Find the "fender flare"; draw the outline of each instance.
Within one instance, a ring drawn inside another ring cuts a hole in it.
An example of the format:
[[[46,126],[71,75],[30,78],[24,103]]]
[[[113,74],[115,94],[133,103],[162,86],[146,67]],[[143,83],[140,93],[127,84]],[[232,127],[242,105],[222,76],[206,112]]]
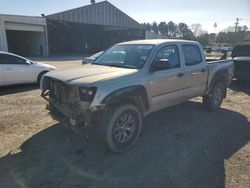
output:
[[[137,85],[135,86],[131,86],[119,89],[111,93],[104,98],[101,103],[107,105],[107,106],[119,103],[128,102],[130,102],[136,105],[142,114],[143,115],[145,115],[149,109],[149,104],[147,92],[145,87],[143,86]]]
[[[227,88],[228,84],[229,77],[227,69],[222,69],[220,70],[219,70],[216,72],[215,73],[212,79],[212,80],[209,85],[208,89],[208,93],[210,93],[213,89],[214,85],[218,82],[221,82],[226,86],[224,87]],[[226,97],[226,93],[227,89],[226,90],[225,88],[224,95],[224,97]]]

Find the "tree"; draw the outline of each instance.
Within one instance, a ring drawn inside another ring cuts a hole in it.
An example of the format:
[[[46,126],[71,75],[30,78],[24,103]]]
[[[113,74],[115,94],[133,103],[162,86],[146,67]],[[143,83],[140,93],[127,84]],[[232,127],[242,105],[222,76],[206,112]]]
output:
[[[168,34],[171,38],[175,38],[178,32],[178,27],[174,22],[170,21],[171,22],[168,22],[167,26],[168,30]]]
[[[189,28],[188,25],[182,22],[178,24],[179,32],[180,39],[181,38],[185,37],[184,36],[184,34],[185,36]]]
[[[193,23],[190,27],[193,32],[195,36],[196,37],[204,33],[204,31],[202,29],[202,25],[198,23],[194,24]]]
[[[191,29],[186,29],[188,30],[184,33],[183,38],[183,39],[190,40],[195,40],[195,38],[194,34]]]
[[[235,30],[235,26],[229,26],[225,29],[221,31],[223,32],[227,32],[226,33],[230,32],[234,32]]]
[[[204,46],[209,45],[209,38],[210,38],[208,33],[204,33],[206,34],[201,34],[201,35],[197,37],[197,41],[199,42]]]
[[[152,24],[152,28],[153,32],[158,34],[158,26],[156,22],[153,22]]]
[[[242,26],[242,27],[241,31],[246,32],[248,31],[248,27],[246,25]]]
[[[152,29],[152,25],[149,23],[145,23],[143,24],[145,29],[149,31],[153,30]]]
[[[158,29],[160,33],[166,36],[168,35],[168,30],[166,22],[160,22],[159,26],[158,24]]]

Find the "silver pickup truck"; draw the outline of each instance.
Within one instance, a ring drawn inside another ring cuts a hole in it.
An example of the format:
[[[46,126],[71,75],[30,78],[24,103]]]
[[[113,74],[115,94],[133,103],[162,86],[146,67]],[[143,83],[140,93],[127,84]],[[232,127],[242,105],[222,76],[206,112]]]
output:
[[[48,73],[43,77],[41,85],[42,95],[48,102],[47,108],[50,112],[51,116],[63,124],[79,132],[84,131],[95,125],[96,129],[107,145],[110,150],[116,152],[122,152],[132,147],[135,143],[142,129],[142,119],[150,113],[188,100],[198,96],[202,96],[204,105],[211,110],[215,110],[219,108],[223,100],[226,96],[227,88],[232,79],[234,68],[232,60],[223,60],[206,62],[202,46],[198,43],[193,41],[177,40],[140,40],[121,43],[113,46],[101,55],[94,63],[82,66],[82,68],[73,70],[57,71]]]

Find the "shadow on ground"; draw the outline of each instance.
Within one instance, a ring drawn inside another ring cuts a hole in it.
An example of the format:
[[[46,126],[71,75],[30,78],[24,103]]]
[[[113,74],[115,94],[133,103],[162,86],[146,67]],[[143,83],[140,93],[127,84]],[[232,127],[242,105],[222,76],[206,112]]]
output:
[[[238,113],[226,109],[222,109],[216,112],[210,112],[204,109],[200,103],[194,102],[186,102],[186,103],[160,111],[149,116],[145,120],[143,134],[134,148],[122,154],[114,154],[109,152],[103,147],[96,145],[94,139],[88,139],[88,141],[73,133],[59,124],[54,125],[33,136],[22,145],[20,153],[9,154],[0,159],[0,187],[67,187],[71,188],[84,187],[154,187],[190,187],[194,188],[207,187],[224,187],[225,174],[224,165],[224,160],[229,158],[250,141],[250,124],[246,117]]]
[[[0,96],[12,94],[24,92],[34,90],[39,88],[39,85],[37,84],[24,84],[22,85],[18,85],[10,86],[0,87]]]
[[[230,90],[231,89],[234,91],[243,92],[249,95],[250,95],[250,81],[245,81],[233,80],[230,86]]]

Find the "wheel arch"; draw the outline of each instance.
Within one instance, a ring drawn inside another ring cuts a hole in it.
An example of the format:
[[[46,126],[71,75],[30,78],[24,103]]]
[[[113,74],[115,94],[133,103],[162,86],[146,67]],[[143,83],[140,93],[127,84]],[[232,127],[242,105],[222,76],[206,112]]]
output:
[[[37,82],[39,83],[41,79],[41,77],[45,74],[49,72],[48,70],[44,70],[40,72],[37,77]]]
[[[131,86],[120,89],[117,90],[111,93],[103,99],[101,103],[106,105],[107,106],[113,105],[116,104],[125,103],[129,102],[132,103],[137,106],[140,111],[143,114],[141,115],[145,115],[149,109],[149,104],[147,92],[145,87],[140,85],[135,85],[137,86]]]
[[[216,71],[211,82],[209,85],[208,93],[212,93],[211,92],[213,89],[216,83],[221,82],[225,85],[224,97],[226,97],[226,93],[229,79],[229,77],[227,69],[220,69],[222,70],[218,70],[217,73]]]

